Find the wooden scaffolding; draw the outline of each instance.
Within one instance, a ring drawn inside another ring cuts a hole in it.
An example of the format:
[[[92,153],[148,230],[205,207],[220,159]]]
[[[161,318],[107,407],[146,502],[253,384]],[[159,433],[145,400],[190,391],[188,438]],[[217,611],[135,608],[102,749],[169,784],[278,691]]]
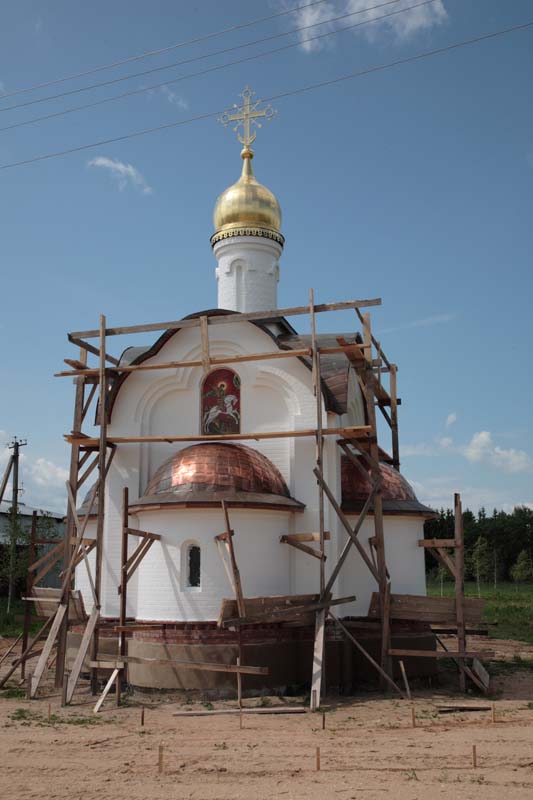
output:
[[[63,702],[70,703],[86,657],[90,659],[93,693],[97,687],[97,669],[104,666],[113,670],[96,710],[116,680],[118,703],[122,676],[130,659],[126,654],[126,634],[137,626],[126,623],[127,582],[159,536],[130,528],[128,492],[124,489],[123,508],[119,623],[115,630],[118,635],[118,658],[100,658],[98,644],[100,621],[106,478],[117,448],[129,443],[234,441],[308,437],[316,439],[314,472],[318,494],[318,531],[282,536],[281,543],[307,554],[318,562],[318,594],[266,600],[259,604],[243,596],[227,507],[223,507],[226,531],[215,538],[235,595],[234,613],[223,603],[220,624],[237,632],[239,647],[238,663],[225,669],[237,673],[240,702],[242,674],[264,674],[264,668],[242,666],[240,632],[243,625],[279,621],[309,620],[310,613],[315,617],[315,636],[311,685],[311,708],[318,708],[323,689],[325,630],[329,618],[362,653],[381,676],[381,682],[404,694],[392,678],[391,619],[390,577],[385,558],[380,460],[399,468],[397,366],[388,360],[372,332],[369,312],[360,310],[382,304],[380,299],[358,300],[316,305],[312,289],[307,305],[260,312],[195,317],[182,320],[133,326],[108,327],[103,315],[98,329],[68,333],[68,340],[79,348],[79,359],[64,359],[69,368],[56,376],[73,378],[75,387],[73,430],[65,437],[71,446],[66,527],[63,544],[55,543],[54,557],[63,559],[62,586],[54,600],[58,608],[47,619],[38,637],[26,642],[16,666],[23,665],[33,652],[37,641],[48,631],[46,641],[32,678],[31,693],[35,696],[52,648],[57,643],[55,674],[56,687],[63,687]],[[316,425],[311,429],[215,435],[199,435],[117,436],[108,435],[108,392],[110,381],[131,372],[200,367],[206,372],[215,366],[285,358],[304,360],[311,365],[313,387],[316,398]],[[311,328],[310,346],[300,348],[235,356],[211,356],[208,330],[214,325],[264,320],[271,321],[297,315],[309,315]],[[351,550],[355,549],[376,581],[378,614],[381,633],[381,649],[379,664],[331,610],[333,606],[355,600],[354,596],[334,599],[333,595],[342,566]],[[110,338],[118,335],[200,328],[202,359],[156,363],[121,364],[119,359],[107,352]],[[322,356],[343,353],[361,388],[365,411],[364,425],[331,427],[324,424]],[[324,439],[333,435],[342,455],[351,462],[371,489],[353,527],[327,483],[323,460]],[[81,617],[68,611],[75,606],[73,571],[83,561],[87,570],[93,605],[89,616],[83,614],[84,630],[71,673],[65,673],[68,624]],[[362,337],[357,334],[351,342],[339,336],[336,347],[320,347],[316,331],[316,314],[347,309],[355,310],[362,327]],[[347,534],[346,544],[333,567],[325,573],[326,549],[325,508],[327,502]],[[391,430],[391,455],[379,447],[376,408]],[[80,491],[95,469],[97,478],[80,518],[76,509]],[[374,533],[370,540],[370,556],[358,537],[368,515],[372,513]],[[99,435],[87,436],[81,429],[92,407]],[[96,537],[90,540],[83,536],[90,516],[96,519]],[[129,537],[139,538],[137,549],[128,557]],[[190,664],[190,668],[217,669],[216,665]],[[94,576],[88,561],[89,552],[94,551]],[[88,354],[98,358],[97,366],[88,366]],[[465,625],[457,618],[459,638]],[[29,587],[28,596],[34,594],[34,583]],[[98,346],[90,343],[88,339],[98,339]]]

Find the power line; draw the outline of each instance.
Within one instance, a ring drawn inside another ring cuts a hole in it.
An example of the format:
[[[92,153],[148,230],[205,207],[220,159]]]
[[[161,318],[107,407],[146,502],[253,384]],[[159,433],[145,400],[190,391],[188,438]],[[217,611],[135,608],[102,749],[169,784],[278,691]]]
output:
[[[106,98],[48,114],[11,124],[0,128],[0,132],[6,131],[55,118],[79,111],[103,105],[107,103],[152,91],[189,79],[206,75],[217,71],[279,53],[323,38],[354,29],[358,27],[376,22],[435,2],[435,0],[422,0],[422,2],[376,17],[331,31],[316,35],[312,37],[259,53],[248,56],[219,65],[212,66],[200,71],[186,74],[170,80],[126,92]]]
[[[313,2],[287,9],[268,16],[259,18],[193,38],[162,48],[146,52],[107,64],[91,68],[85,71],[72,74],[61,78],[55,79],[28,87],[23,87],[3,94],[0,100],[62,83],[84,77],[129,63],[160,55],[186,46],[199,43],[225,34],[234,32],[309,8],[323,4],[327,0],[314,0]]]
[[[78,88],[4,107],[0,108],[0,112],[9,111],[48,101],[53,100],[130,80],[177,67],[215,56],[222,55],[241,49],[292,35],[311,28],[338,21],[400,2],[400,0],[386,0],[379,4],[361,9],[307,25],[296,27],[289,31],[275,34],[238,45],[224,48],[205,54],[188,58],[168,65],[155,67],[139,72]],[[428,0],[428,2],[435,2],[435,0]]]
[[[321,82],[312,84],[265,98],[263,102],[270,102],[283,99],[330,86],[380,71],[385,71],[391,68],[449,52],[454,50],[532,27],[533,21],[529,22],[450,44],[443,47],[420,53],[380,65]],[[181,120],[103,140],[98,141],[16,162],[1,165],[0,170],[9,169],[80,152],[90,149],[139,137],[164,130],[181,126],[216,117],[224,112],[220,111],[210,112]]]

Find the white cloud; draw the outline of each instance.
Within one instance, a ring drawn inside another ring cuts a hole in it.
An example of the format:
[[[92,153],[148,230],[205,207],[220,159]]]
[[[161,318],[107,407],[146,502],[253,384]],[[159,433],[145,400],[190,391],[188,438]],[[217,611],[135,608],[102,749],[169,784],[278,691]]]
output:
[[[453,509],[455,491],[460,493],[463,507],[476,512],[483,507],[490,513],[494,508],[511,513],[516,506],[533,507],[532,498],[525,502],[519,494],[517,500],[513,502],[510,498],[510,492],[503,487],[493,488],[489,487],[465,485],[462,480],[453,476],[443,476],[423,479],[419,481],[407,475],[407,478],[413,487],[419,500],[433,509],[448,508]]]
[[[451,449],[453,445],[453,440],[452,438],[448,436],[443,436],[445,437],[440,437],[436,438],[436,441],[439,446],[443,449]]]
[[[428,317],[410,321],[391,328],[378,330],[380,335],[387,334],[403,330],[424,327],[429,327],[435,325],[451,322],[455,318],[455,314],[451,313],[443,313],[437,314]]]
[[[455,424],[457,420],[457,414],[454,412],[450,413],[449,413],[446,419],[445,424],[445,428],[449,428]]]
[[[64,467],[53,462],[41,456],[34,457],[28,444],[29,453],[26,449],[20,451],[19,470],[19,479],[21,490],[19,498],[20,503],[28,506],[61,513],[66,512],[66,490],[65,483],[68,478],[68,470]],[[5,431],[0,430],[0,481],[3,477],[11,452],[5,445],[12,439]],[[11,504],[12,490],[11,479],[5,491],[3,508]]]
[[[417,443],[419,444],[408,445],[410,444],[403,445],[401,449],[401,457],[424,456],[432,456],[436,454],[435,448],[430,445],[426,443]]]
[[[518,473],[530,471],[533,467],[533,463],[530,457],[525,451],[512,448],[502,448],[494,444],[490,431],[481,431],[474,434],[469,442],[464,449],[463,452],[468,461],[475,463],[490,463],[495,467],[509,473]]]
[[[314,52],[334,43],[334,37],[327,37],[313,41],[306,41],[320,34],[361,22],[376,20],[373,24],[354,29],[354,33],[363,33],[369,41],[374,41],[383,34],[391,34],[399,40],[406,40],[421,31],[428,30],[448,19],[443,0],[436,0],[432,3],[409,9],[417,3],[412,0],[401,0],[389,6],[384,5],[380,8],[368,9],[368,0],[337,0],[337,2],[328,2],[315,7],[305,8],[292,17],[297,22],[294,27],[317,26],[300,32],[301,48],[308,53]],[[344,14],[354,15],[334,23],[327,20]],[[401,10],[404,13],[393,13]]]
[[[169,87],[165,85],[165,86],[160,87],[160,91],[167,99],[169,103],[176,106],[182,110],[187,110],[189,106],[187,101],[183,97],[179,95]]]
[[[102,156],[98,156],[90,160],[87,165],[89,167],[96,167],[108,170],[112,177],[117,181],[119,190],[122,191],[129,185],[137,189],[142,193],[148,195],[152,194],[153,190],[147,183],[140,171],[132,165],[122,162],[117,159],[113,159]]]

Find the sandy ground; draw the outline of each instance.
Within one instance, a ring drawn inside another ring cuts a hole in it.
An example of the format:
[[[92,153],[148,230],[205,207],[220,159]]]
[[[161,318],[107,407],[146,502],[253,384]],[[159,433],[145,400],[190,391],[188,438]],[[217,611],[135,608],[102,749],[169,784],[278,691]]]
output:
[[[176,717],[173,712],[187,708],[204,709],[200,702],[188,705],[174,697],[145,697],[145,726],[141,726],[140,697],[129,698],[129,706],[117,709],[110,697],[97,717],[92,714],[93,700],[82,685],[71,707],[60,709],[58,697],[45,685],[38,700],[0,698],[0,796],[16,800],[29,798],[101,800],[184,798],[203,800],[294,798],[337,798],[373,800],[389,794],[398,800],[445,798],[496,800],[533,798],[533,709],[527,703],[533,696],[533,674],[520,671],[496,678],[496,724],[490,711],[442,715],[437,710],[443,704],[491,705],[484,698],[455,696],[449,691],[415,691],[416,728],[412,728],[410,703],[372,693],[340,702],[327,698],[326,729],[322,730],[322,714],[244,716],[241,731],[238,716]],[[517,652],[517,643],[489,642],[509,658]],[[272,705],[298,704],[298,700],[263,699]],[[163,772],[158,771],[159,744],[163,744]],[[472,767],[472,745],[476,745],[478,766]],[[316,770],[316,747],[320,748],[321,770]],[[519,646],[522,657],[531,657],[530,648]],[[219,702],[215,708],[234,707],[230,702]],[[261,705],[260,699],[247,700],[246,705]],[[52,716],[48,723],[49,702]]]

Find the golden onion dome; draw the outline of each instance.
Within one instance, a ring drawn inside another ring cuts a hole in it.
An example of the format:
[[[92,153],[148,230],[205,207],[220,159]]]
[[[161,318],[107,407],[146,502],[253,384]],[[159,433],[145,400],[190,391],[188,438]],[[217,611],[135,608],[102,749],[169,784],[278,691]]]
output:
[[[254,174],[252,166],[253,150],[249,147],[244,147],[241,153],[243,160],[242,172],[239,180],[219,195],[215,207],[213,216],[215,232],[211,239],[212,246],[220,240],[236,236],[260,236],[273,239],[283,245],[284,239],[280,231],[281,225],[281,208],[275,196],[269,189],[258,182]]]

